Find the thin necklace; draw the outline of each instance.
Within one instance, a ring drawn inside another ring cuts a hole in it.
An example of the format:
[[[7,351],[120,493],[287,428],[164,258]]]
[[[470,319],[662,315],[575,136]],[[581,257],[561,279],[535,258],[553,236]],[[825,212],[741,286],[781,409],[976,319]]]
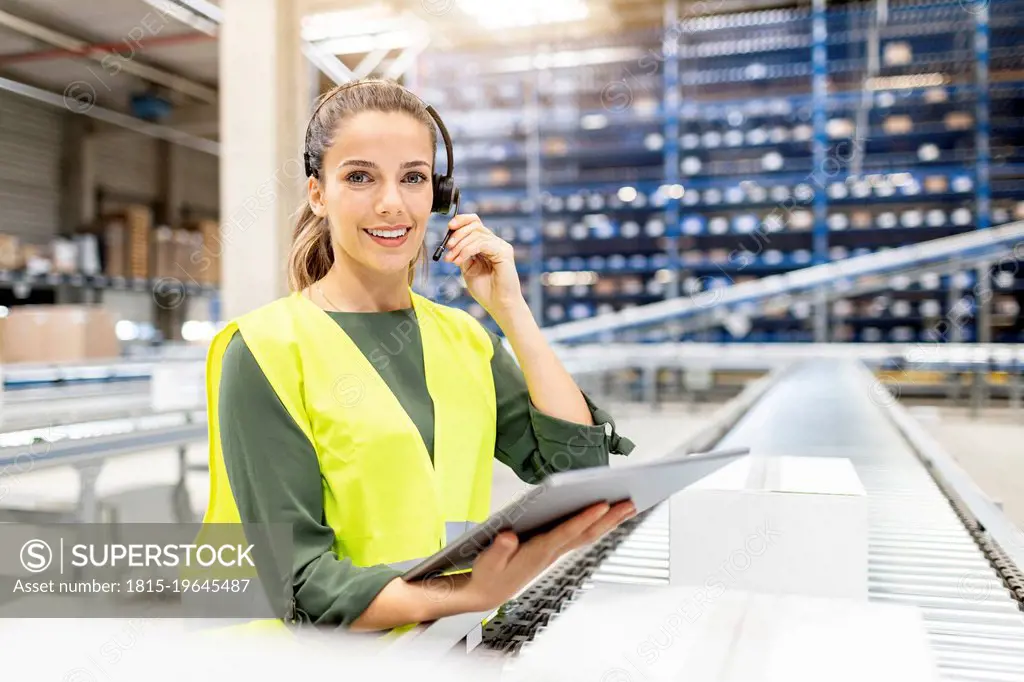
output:
[[[342,312],[339,307],[335,304],[331,300],[323,291],[318,281],[315,285],[318,292],[325,301],[337,312]]]
[[[338,312],[341,312],[338,306],[331,301],[326,295],[323,291],[321,287],[319,282],[317,282],[316,287],[318,292],[327,303]]]

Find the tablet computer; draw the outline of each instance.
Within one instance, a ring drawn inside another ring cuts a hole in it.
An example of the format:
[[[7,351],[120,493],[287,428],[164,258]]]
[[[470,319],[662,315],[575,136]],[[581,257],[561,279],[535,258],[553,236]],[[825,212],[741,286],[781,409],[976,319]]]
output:
[[[749,447],[724,450],[660,459],[617,467],[596,467],[553,474],[491,515],[488,519],[449,542],[446,547],[407,571],[402,577],[408,582],[443,573],[469,569],[476,558],[501,531],[512,530],[523,543],[536,535],[548,531],[594,504],[632,500],[639,515],[673,494],[733,461],[749,454]]]

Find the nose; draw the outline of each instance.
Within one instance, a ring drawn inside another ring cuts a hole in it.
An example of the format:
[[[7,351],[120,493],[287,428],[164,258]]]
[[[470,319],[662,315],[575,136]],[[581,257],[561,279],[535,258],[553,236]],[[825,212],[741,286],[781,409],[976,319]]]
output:
[[[404,211],[404,203],[398,183],[387,181],[381,183],[381,188],[377,198],[376,210],[379,215],[401,215]]]

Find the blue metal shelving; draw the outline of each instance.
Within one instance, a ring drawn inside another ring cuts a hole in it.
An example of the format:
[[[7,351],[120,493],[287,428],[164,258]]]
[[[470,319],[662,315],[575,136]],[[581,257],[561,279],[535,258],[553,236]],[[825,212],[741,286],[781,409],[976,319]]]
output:
[[[532,306],[546,325],[681,295],[698,294],[713,286],[1024,219],[1024,125],[1019,114],[1024,104],[1023,0],[894,1],[880,17],[875,2],[829,6],[821,0],[794,7],[705,16],[686,15],[678,0],[664,0],[664,31],[623,35],[605,45],[535,45],[522,55],[441,53],[423,56],[416,80],[444,114],[458,148],[456,177],[464,189],[463,211],[478,212],[514,246]],[[826,325],[818,312],[754,317],[751,331],[740,339],[721,329],[709,336],[733,341],[843,340],[921,340],[954,302],[940,289],[924,315],[913,306],[923,294],[911,285],[890,295],[898,313],[846,314],[844,306],[830,306]],[[989,303],[996,315],[1024,302],[1024,275],[1007,287],[1004,274]],[[1024,333],[1019,323],[990,330],[965,328],[966,340],[990,334],[993,341],[1021,341]],[[611,49],[605,61],[573,64],[576,55],[591,56],[604,46]],[[489,66],[519,58],[525,68],[498,72]],[[977,303],[969,293],[961,305],[973,313]],[[464,295],[453,302],[481,314]],[[436,268],[450,286],[452,269]],[[868,303],[851,300],[854,313]]]

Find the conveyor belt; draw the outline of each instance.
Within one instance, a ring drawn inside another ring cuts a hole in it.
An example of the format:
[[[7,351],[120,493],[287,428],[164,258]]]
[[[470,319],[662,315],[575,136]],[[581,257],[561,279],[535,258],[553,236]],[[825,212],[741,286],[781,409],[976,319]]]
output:
[[[762,454],[849,457],[869,495],[869,600],[920,607],[940,671],[949,680],[1019,681],[1024,675],[1024,614],[1001,574],[981,550],[941,489],[875,400],[880,400],[855,364],[822,361],[803,365],[781,378],[717,445],[723,447],[755,443]],[[515,652],[541,633],[546,623],[586,591],[611,583],[668,585],[669,551],[668,505],[662,505],[643,515],[534,586],[487,624],[482,645],[492,651]]]
[[[137,381],[101,385],[97,384],[66,385],[25,389],[5,395],[3,405],[0,409],[0,434],[57,427],[87,422],[129,418],[151,413],[148,381]]]

